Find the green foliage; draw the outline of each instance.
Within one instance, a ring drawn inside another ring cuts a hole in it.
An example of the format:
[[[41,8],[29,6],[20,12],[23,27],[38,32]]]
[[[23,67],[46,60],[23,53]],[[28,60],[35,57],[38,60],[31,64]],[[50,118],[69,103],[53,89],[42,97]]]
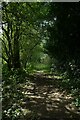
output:
[[[13,82],[14,84],[14,79],[16,83],[23,82],[25,81],[26,73],[23,69],[18,69],[14,70],[16,69],[11,69],[11,70],[10,72],[6,63],[4,66],[3,64],[2,73],[3,78],[2,76],[3,80],[3,83],[6,84],[11,84]]]
[[[21,103],[22,105],[22,101],[25,97],[23,93],[22,92],[23,88],[23,84],[25,84],[25,83],[29,85],[27,78],[27,76],[26,72],[22,69],[18,69],[16,70],[12,69],[11,71],[7,69],[9,68],[8,67],[6,63],[4,66],[3,64],[3,80],[2,84],[3,90],[2,89],[3,96],[2,100],[3,104],[3,110],[2,112],[3,120],[5,119],[8,120],[15,120],[19,119],[23,120],[27,118],[27,120],[37,120],[40,118],[36,115],[38,114],[34,112],[36,111],[31,111],[27,109],[26,110],[22,108]],[[26,100],[28,97],[27,95]]]
[[[25,116],[21,106],[21,101],[24,97],[23,93],[22,95],[22,90],[21,85],[27,81],[27,77],[29,73],[36,71],[50,72],[56,74],[61,74],[62,79],[59,84],[62,88],[69,90],[74,97],[75,97],[74,102],[77,107],[79,107],[80,105],[80,94],[79,96],[80,90],[80,53],[80,44],[79,39],[80,34],[79,30],[80,26],[79,27],[80,15],[80,8],[78,3],[75,4],[71,3],[70,4],[58,3],[20,3],[16,2],[18,3],[2,3],[2,15],[3,13],[2,22],[2,28],[3,32],[2,39],[2,55],[3,61],[2,59],[3,65],[2,71],[3,79],[2,83],[3,89],[3,119],[6,120],[16,120],[20,119],[23,120],[27,118],[27,120],[37,120],[39,119],[36,112],[35,111],[31,111],[27,109],[28,110],[24,112],[27,112],[26,116]]]
[[[25,119],[23,113],[22,109],[20,105],[21,101],[24,97],[21,90],[20,86],[26,81],[27,76],[26,71],[28,73],[32,71],[34,67],[34,63],[39,62],[40,58],[41,58],[41,54],[43,51],[43,46],[41,46],[41,42],[43,38],[44,34],[41,33],[43,33],[43,29],[40,24],[42,23],[48,8],[46,4],[44,3],[21,3],[15,2],[17,3],[2,3],[2,15],[3,13],[2,20],[2,28],[3,32],[2,39],[2,52],[3,66],[2,70],[3,80],[2,84],[3,88],[3,119],[10,120]],[[28,114],[27,116],[27,120],[29,119],[32,120],[38,119],[36,114],[35,111],[31,112],[28,117]],[[24,69],[25,67],[25,71]]]
[[[79,53],[80,49],[79,44],[80,46],[79,37],[80,34],[79,29],[79,11],[80,9],[79,4],[75,3],[77,4],[69,3],[71,4],[59,3],[61,4],[57,3],[51,3],[50,5],[50,9],[48,17],[49,15],[50,19],[51,23],[52,21],[52,25],[48,25],[48,34],[49,38],[46,43],[46,47],[48,51],[47,51],[49,55],[53,58],[55,58],[56,61],[57,59],[57,64],[58,64],[64,68],[64,70],[68,69],[69,65],[70,62],[72,65],[74,60],[76,66],[79,66],[80,57]]]
[[[74,104],[75,103],[77,107],[80,107],[80,95],[77,99],[76,97]]]
[[[42,40],[44,35],[43,33],[43,29],[41,25],[45,18],[48,12],[48,6],[44,3],[21,3],[15,2],[17,3],[2,3],[2,15],[3,13],[2,22],[2,28],[3,32],[2,39],[2,46],[3,44],[2,51],[3,51],[2,56],[3,60],[8,64],[8,67],[9,69],[14,68],[19,68],[21,67],[26,68],[26,64],[32,62],[30,61],[34,61],[34,59],[39,59],[39,54],[37,53],[42,51],[40,44]],[[37,11],[38,9],[38,13]]]
[[[50,71],[50,66],[45,64],[37,63],[39,64],[36,64],[34,68],[35,68],[36,71],[45,71],[43,72],[47,71]]]
[[[25,119],[26,116],[28,120],[29,119],[33,120],[37,119],[37,114],[35,112],[31,111],[29,112],[26,108],[27,112],[26,110],[26,115],[25,117],[25,112],[24,112],[22,107],[21,105],[22,101],[20,100],[24,99],[25,96],[23,95],[22,91],[23,87],[22,89],[22,84],[26,82],[27,76],[27,75],[24,70],[20,69],[9,71],[8,70],[8,66],[7,68],[6,63],[3,67],[3,84],[2,82],[3,89],[2,94],[3,92],[3,99],[2,97],[3,106],[2,117],[3,115],[3,120],[5,119],[8,120],[6,119],[10,120]],[[26,98],[27,100],[27,97]]]
[[[48,16],[51,19],[49,20],[53,23],[51,25],[47,25],[48,34],[49,38],[47,39],[46,46],[47,52],[51,58],[52,60],[52,64],[54,64],[53,69],[56,65],[56,69],[60,75],[62,73],[64,77],[62,78],[64,79],[62,83],[63,85],[64,86],[70,89],[80,89],[80,53],[79,55],[80,47],[79,48],[80,44],[79,38],[80,36],[79,25],[79,21],[80,17],[79,12],[80,8],[78,3],[74,4],[72,3],[68,4],[62,3],[51,3],[50,6],[50,8]]]

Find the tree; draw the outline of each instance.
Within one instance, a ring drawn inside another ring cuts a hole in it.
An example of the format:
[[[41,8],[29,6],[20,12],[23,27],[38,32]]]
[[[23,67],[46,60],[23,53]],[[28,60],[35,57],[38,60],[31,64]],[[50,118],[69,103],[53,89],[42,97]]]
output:
[[[80,36],[79,27],[80,16],[79,12],[80,8],[79,7],[79,3],[51,3],[50,6],[50,10],[48,16],[51,19],[49,19],[53,24],[50,26],[48,28],[49,39],[47,41],[46,47],[48,51],[48,55],[49,53],[52,58],[56,58],[55,59],[60,66],[64,67],[65,70],[67,70],[71,69],[71,65],[74,66],[74,65],[80,68],[79,66],[80,56],[79,51],[80,53],[80,49],[79,45],[80,47],[79,36]],[[58,67],[59,69],[59,66]]]
[[[2,12],[3,13],[2,24],[3,35],[2,37],[3,49],[3,53],[2,58],[7,62],[9,70],[10,69],[13,67],[14,68],[20,68],[20,64],[19,49],[19,44],[20,34],[20,30],[22,22],[20,19],[18,11],[19,5],[18,7],[18,3],[14,4],[16,3],[3,3]]]
[[[14,68],[14,69],[22,67],[21,66],[21,63],[22,61],[25,67],[26,63],[30,57],[31,55],[32,50],[36,47],[36,45],[40,43],[42,37],[41,35],[42,31],[42,27],[40,27],[40,25],[43,21],[43,19],[47,10],[46,4],[44,3],[20,3],[16,2],[18,3],[2,3],[2,15],[3,13],[2,23],[3,37],[2,35],[3,51],[3,59],[7,62],[8,66],[9,69]],[[36,11],[38,10],[39,12]]]

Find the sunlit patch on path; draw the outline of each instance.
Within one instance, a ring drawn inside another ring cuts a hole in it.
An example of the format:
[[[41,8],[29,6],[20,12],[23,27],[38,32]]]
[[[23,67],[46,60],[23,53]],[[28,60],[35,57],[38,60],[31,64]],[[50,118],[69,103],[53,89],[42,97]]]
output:
[[[56,86],[58,86],[58,82],[56,82],[60,80],[58,79],[54,80],[55,78],[52,76],[41,73],[36,73],[38,74],[34,74],[32,78],[31,76],[32,80],[29,83],[23,84],[23,89],[22,93],[24,97],[22,101],[21,105],[24,110],[28,108],[28,109],[32,111],[34,110],[37,114],[40,117],[46,119],[52,118],[56,118],[60,120],[60,119],[69,118],[75,119],[77,118],[79,120],[78,117],[79,119],[80,114],[77,110],[77,109],[72,103],[73,98],[70,93],[69,95],[66,90],[59,90],[61,89]],[[53,82],[47,82],[51,80],[52,81],[53,79]]]

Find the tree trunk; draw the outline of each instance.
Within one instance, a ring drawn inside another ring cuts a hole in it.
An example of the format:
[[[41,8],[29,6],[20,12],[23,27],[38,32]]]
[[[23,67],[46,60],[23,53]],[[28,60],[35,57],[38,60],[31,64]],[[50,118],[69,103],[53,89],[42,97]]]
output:
[[[14,69],[19,68],[20,68],[20,62],[19,49],[19,32],[17,27],[16,26],[16,31],[14,37],[14,57],[13,61],[14,59],[13,63]]]

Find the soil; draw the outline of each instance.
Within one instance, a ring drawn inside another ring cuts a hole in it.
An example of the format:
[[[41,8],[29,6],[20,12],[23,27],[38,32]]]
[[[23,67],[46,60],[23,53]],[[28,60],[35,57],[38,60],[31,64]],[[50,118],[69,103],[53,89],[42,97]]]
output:
[[[29,85],[27,82],[23,85],[23,89],[24,99],[22,101],[22,106],[25,111],[28,107],[30,109],[28,110],[35,111],[41,120],[69,120],[67,119],[76,120],[80,120],[80,113],[77,108],[73,103],[73,99],[74,99],[71,94],[64,89],[60,88],[61,79],[48,74],[45,74],[43,73],[38,72],[32,75],[30,75],[30,81]]]

